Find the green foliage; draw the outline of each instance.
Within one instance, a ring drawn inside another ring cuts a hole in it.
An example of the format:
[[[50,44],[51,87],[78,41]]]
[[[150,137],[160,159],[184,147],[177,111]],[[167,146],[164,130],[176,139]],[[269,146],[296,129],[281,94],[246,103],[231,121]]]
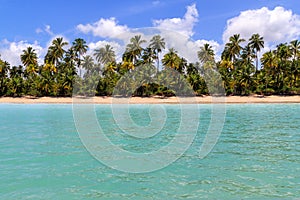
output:
[[[120,96],[136,96],[147,97],[157,95],[163,96],[220,95],[248,95],[256,93],[263,95],[281,94],[300,95],[300,41],[294,40],[289,43],[279,44],[276,48],[264,53],[259,59],[259,53],[264,47],[263,37],[258,34],[253,34],[247,41],[236,34],[229,38],[221,55],[221,60],[216,62],[214,49],[209,43],[199,47],[199,51],[195,52],[200,62],[190,63],[173,48],[163,55],[159,56],[166,47],[165,39],[158,35],[153,36],[149,43],[139,35],[132,37],[127,45],[121,61],[117,61],[114,48],[108,44],[98,48],[94,52],[95,59],[91,56],[85,55],[88,49],[85,40],[80,38],[75,39],[70,48],[66,49],[68,43],[62,38],[57,38],[52,41],[42,64],[38,64],[38,55],[32,47],[27,47],[20,56],[21,61],[23,65],[13,66],[0,58],[0,96],[8,96],[17,97],[26,95],[37,96],[60,96],[65,97],[74,95],[87,96],[109,96],[113,95]]]

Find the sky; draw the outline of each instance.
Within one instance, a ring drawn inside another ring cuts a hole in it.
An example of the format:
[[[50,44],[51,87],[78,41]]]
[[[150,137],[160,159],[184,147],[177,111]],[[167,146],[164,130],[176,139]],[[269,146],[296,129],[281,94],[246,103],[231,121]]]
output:
[[[218,56],[230,36],[239,32],[243,38],[248,39],[253,33],[258,33],[265,38],[265,52],[282,42],[289,42],[295,39],[300,39],[300,1],[296,0],[191,0],[128,0],[124,1],[116,0],[87,0],[83,1],[59,0],[46,1],[36,0],[0,0],[0,51],[1,59],[6,60],[13,65],[20,65],[20,53],[29,46],[33,46],[40,58],[40,64],[52,40],[57,37],[62,37],[70,43],[76,38],[82,38],[86,40],[89,47],[89,53],[92,54],[93,50],[102,46],[109,41],[119,55],[124,48],[116,40],[127,40],[133,35],[141,32],[145,33],[145,27],[151,27],[162,30],[171,30],[162,34],[170,44],[167,48],[175,46],[181,54],[191,51],[196,52],[203,43],[210,43]],[[190,60],[194,62],[195,56],[190,56]],[[171,40],[175,40],[177,44],[172,44]],[[174,30],[174,34],[169,33]]]

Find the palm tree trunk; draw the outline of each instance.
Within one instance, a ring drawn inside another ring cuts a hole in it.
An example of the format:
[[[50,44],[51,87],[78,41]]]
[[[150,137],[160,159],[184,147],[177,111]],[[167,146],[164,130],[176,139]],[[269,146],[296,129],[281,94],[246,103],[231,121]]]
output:
[[[157,55],[157,74],[159,71],[159,59]]]
[[[258,54],[256,50],[256,71],[258,71]]]

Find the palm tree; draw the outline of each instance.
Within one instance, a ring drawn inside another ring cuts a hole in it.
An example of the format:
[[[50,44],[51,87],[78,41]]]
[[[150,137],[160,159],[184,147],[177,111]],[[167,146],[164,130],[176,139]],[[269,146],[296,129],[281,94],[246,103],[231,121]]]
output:
[[[290,47],[285,43],[284,44],[282,43],[278,45],[276,50],[275,51],[276,54],[280,61],[281,62],[286,62],[290,59],[288,58],[291,58],[292,54]]]
[[[293,80],[293,86],[296,86],[297,82],[297,79],[299,79],[299,71],[300,59],[299,61],[300,55],[300,41],[298,40],[294,40],[290,42],[290,47],[292,55],[293,58],[292,63],[291,71],[294,77]]]
[[[258,52],[262,49],[260,48],[264,48],[264,42],[263,37],[262,37],[258,34],[253,34],[249,40],[249,46],[255,51],[256,65],[256,72],[258,69]]]
[[[29,77],[33,75],[34,77],[38,71],[38,66],[33,64],[31,64],[27,66],[25,70],[26,77]]]
[[[35,49],[34,49],[30,46],[25,50],[23,50],[23,54],[21,54],[20,59],[21,57],[21,61],[25,67],[29,66],[30,65],[37,65],[37,60],[38,58],[36,52],[35,54]]]
[[[94,56],[95,56],[97,61],[102,64],[105,65],[110,62],[115,62],[116,58],[116,56],[114,50],[112,46],[108,44],[105,45],[105,46],[98,49],[95,49],[95,51]]]
[[[151,65],[153,64],[153,60],[156,59],[157,59],[157,54],[154,49],[153,49],[149,47],[147,47],[143,52],[142,58],[143,60],[143,64],[151,64]]]
[[[157,64],[157,73],[159,70],[159,54],[164,48],[165,50],[165,43],[164,38],[163,38],[159,35],[155,35],[155,37],[154,35],[150,41],[150,45],[148,46],[154,50],[156,54]]]
[[[81,38],[77,38],[77,40],[76,38],[72,44],[72,47],[71,47],[73,50],[74,51],[77,62],[77,66],[80,70],[81,59],[81,56],[85,54],[87,52],[88,46],[87,47],[86,42],[85,40]],[[80,71],[80,77],[81,75],[81,69]]]
[[[37,59],[38,59],[37,55],[32,47],[27,47],[27,49],[25,50],[23,50],[23,54],[21,54],[21,60],[24,66],[26,67],[25,72],[25,76],[29,78],[32,78],[32,76],[35,76],[38,70],[37,65]]]
[[[67,45],[68,45],[68,43],[63,41],[63,38],[61,37],[59,38],[57,38],[52,41],[52,45],[49,48],[47,53],[45,57],[45,62],[48,61],[49,63],[53,63],[53,64],[57,65],[63,57],[63,56],[66,51],[62,48]]]
[[[43,70],[48,72],[52,75],[54,75],[57,71],[57,69],[54,64],[49,63],[45,63],[43,67]]]
[[[131,54],[133,58],[133,62],[135,65],[138,59],[139,56],[140,58],[143,49],[141,45],[144,43],[146,43],[146,40],[141,39],[141,35],[137,35],[135,36],[130,39],[130,43],[126,46],[126,52]]]
[[[259,80],[260,81],[265,80],[265,89],[267,92],[268,83],[269,85],[268,76],[273,77],[272,79],[277,82],[276,80],[278,76],[277,77],[278,69],[278,59],[274,51],[268,51],[262,55],[261,61],[264,72],[264,76],[260,77]]]
[[[197,53],[199,60],[203,63],[210,61],[214,61],[214,55],[215,55],[213,50],[212,47],[213,46],[209,46],[211,45],[207,43],[205,44],[204,45],[200,47],[200,49]]]
[[[180,58],[177,53],[177,51],[173,48],[171,48],[167,54],[165,54],[162,60],[163,65],[170,68],[175,69],[177,70],[179,66],[180,62]]]
[[[242,48],[242,46],[240,44],[245,41],[245,39],[241,39],[240,36],[240,34],[235,34],[229,38],[229,42],[225,44],[225,49],[222,54],[222,57],[225,59],[229,60],[233,62],[236,60],[237,56],[239,56],[241,52]]]
[[[7,80],[8,74],[7,74],[10,67],[10,64],[8,62],[4,61],[3,62],[0,58],[0,96],[4,95],[6,93],[7,85]]]
[[[184,73],[188,65],[188,63],[186,59],[182,57],[181,59],[180,57],[180,59],[177,71],[181,74],[185,74]]]
[[[94,60],[91,56],[87,55],[88,56],[85,56],[83,60],[82,67],[84,69],[87,71],[87,74],[90,74],[95,71],[95,65]]]
[[[7,76],[7,72],[9,71],[10,65],[7,61],[2,61],[0,58],[0,77],[2,78],[6,78]]]
[[[300,41],[298,40],[294,40],[290,42],[291,53],[292,53],[293,60],[297,60],[300,56]]]
[[[278,63],[277,62],[277,58],[273,51],[269,51],[269,52],[264,53],[261,59],[261,62],[264,68],[270,68],[268,69],[274,68],[276,69]]]

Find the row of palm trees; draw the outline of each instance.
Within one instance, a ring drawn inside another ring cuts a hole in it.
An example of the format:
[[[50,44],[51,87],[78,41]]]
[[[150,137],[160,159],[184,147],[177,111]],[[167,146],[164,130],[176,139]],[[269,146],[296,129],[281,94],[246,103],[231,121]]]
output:
[[[112,46],[108,44],[95,50],[93,55],[86,55],[88,48],[85,40],[81,38],[75,39],[69,48],[67,42],[61,37],[54,39],[49,47],[42,64],[38,64],[38,56],[35,50],[30,46],[19,55],[23,65],[13,66],[0,58],[0,96],[21,96],[25,95],[40,96],[70,96],[74,93],[85,95],[112,95],[118,82],[118,90],[130,91],[123,95],[149,96],[154,95],[174,95],[175,91],[171,89],[171,84],[175,84],[175,87],[181,90],[185,90],[180,82],[182,78],[187,81],[196,95],[211,94],[215,93],[207,86],[218,80],[208,72],[214,71],[220,75],[221,83],[225,93],[229,95],[270,94],[300,94],[300,86],[299,72],[300,66],[300,41],[296,40],[286,43],[279,44],[276,48],[265,53],[259,59],[259,53],[264,47],[264,39],[258,34],[253,34],[247,41],[237,33],[229,38],[222,53],[220,61],[215,62],[215,52],[210,44],[205,44],[196,51],[200,62],[190,63],[173,48],[169,49],[164,55],[159,55],[165,50],[166,42],[160,35],[153,36],[147,46],[147,41],[143,39],[141,35],[137,35],[131,38],[119,63],[116,59],[116,54]],[[143,73],[130,78],[135,81],[126,81],[120,85],[119,81],[126,73],[142,68]],[[176,70],[182,77],[175,80],[172,76],[165,74],[168,69]],[[134,91],[126,90],[126,87],[134,87]],[[139,85],[134,85],[134,82],[139,82]],[[168,87],[162,83],[167,83]]]
[[[300,51],[300,40],[294,40],[289,43],[282,43],[276,46],[276,49],[264,53],[260,59],[261,65],[259,69],[259,59],[258,54],[264,47],[264,39],[258,34],[253,34],[247,43],[242,37],[241,39],[239,34],[236,34],[229,38],[229,42],[226,44],[223,52],[221,61],[217,63],[218,69],[222,76],[227,94],[247,95],[252,93],[269,94],[299,94],[300,90],[299,89]],[[242,43],[246,43],[243,47]]]

